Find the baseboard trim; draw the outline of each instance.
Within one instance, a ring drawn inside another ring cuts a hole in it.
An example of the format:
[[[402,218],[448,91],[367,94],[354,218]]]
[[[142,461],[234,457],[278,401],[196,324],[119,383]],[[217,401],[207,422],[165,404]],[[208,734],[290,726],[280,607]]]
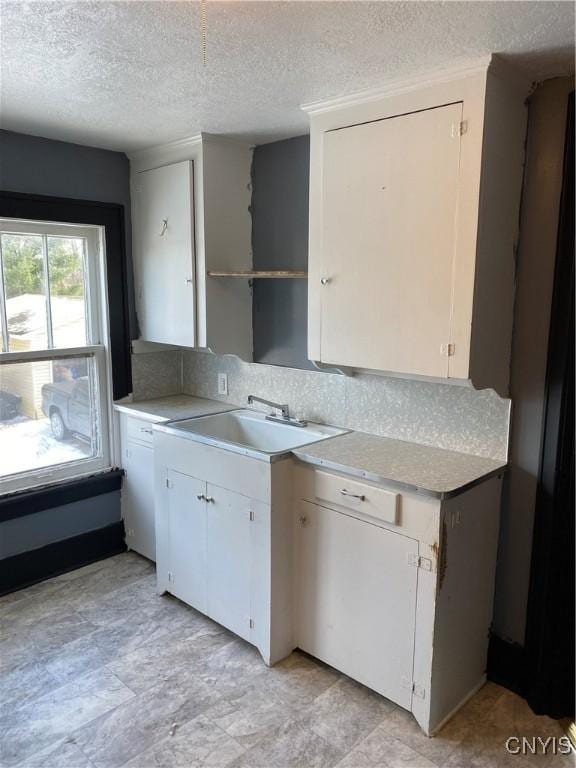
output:
[[[485,684],[487,679],[484,674],[479,681],[475,684],[471,690],[466,693],[460,701],[456,704],[444,718],[431,729],[427,735],[431,736],[435,736],[456,714]]]
[[[489,641],[487,671],[487,678],[492,681],[505,687],[522,696],[526,694],[526,664],[524,647],[516,643],[511,642],[492,634]]]
[[[0,595],[13,592],[52,577],[81,567],[88,564],[126,551],[123,522],[119,521],[108,526],[57,542],[23,553],[0,560]]]

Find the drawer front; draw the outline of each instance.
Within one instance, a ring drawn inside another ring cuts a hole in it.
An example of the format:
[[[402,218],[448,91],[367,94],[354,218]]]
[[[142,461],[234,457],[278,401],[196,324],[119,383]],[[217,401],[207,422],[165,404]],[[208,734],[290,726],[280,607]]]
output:
[[[127,436],[128,440],[135,441],[149,445],[153,445],[153,422],[145,420],[128,417],[127,420]]]
[[[322,471],[315,471],[313,484],[315,500],[322,502],[327,502],[378,520],[396,525],[399,518],[400,498],[399,494],[350,479]]]

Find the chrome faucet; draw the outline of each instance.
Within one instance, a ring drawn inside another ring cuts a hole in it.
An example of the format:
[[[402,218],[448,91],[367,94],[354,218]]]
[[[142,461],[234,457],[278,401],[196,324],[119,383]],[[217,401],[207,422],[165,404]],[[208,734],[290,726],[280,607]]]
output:
[[[289,404],[281,404],[253,395],[248,395],[248,404],[250,405],[256,402],[269,406],[280,411],[281,412],[281,416],[270,414],[265,417],[268,420],[288,424],[299,427],[305,427],[308,423],[290,416],[289,408]]]

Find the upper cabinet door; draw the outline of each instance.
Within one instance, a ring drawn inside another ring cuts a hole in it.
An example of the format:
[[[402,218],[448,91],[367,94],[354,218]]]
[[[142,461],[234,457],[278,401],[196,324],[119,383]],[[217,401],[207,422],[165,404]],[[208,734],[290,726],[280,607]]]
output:
[[[323,140],[322,227],[320,303],[321,311],[320,351],[322,362],[378,370],[437,377],[448,377],[448,346],[450,338],[459,172],[461,103],[454,104],[325,132]]]
[[[140,329],[143,340],[194,347],[196,339],[195,261],[194,244],[193,167],[191,160],[137,173],[134,186],[135,204],[136,288]]]

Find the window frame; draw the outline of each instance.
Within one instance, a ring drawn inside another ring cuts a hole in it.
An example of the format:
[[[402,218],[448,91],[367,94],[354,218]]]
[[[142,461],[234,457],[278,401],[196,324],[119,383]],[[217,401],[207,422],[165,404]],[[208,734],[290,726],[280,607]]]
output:
[[[49,484],[77,479],[111,469],[117,450],[113,420],[112,397],[113,389],[110,323],[108,293],[109,279],[107,272],[106,234],[104,225],[32,219],[2,215],[0,219],[0,232],[12,234],[27,234],[31,235],[81,237],[86,239],[85,297],[87,333],[87,345],[72,347],[56,347],[20,352],[0,351],[0,365],[83,357],[94,360],[96,388],[94,400],[99,412],[98,455],[3,476],[0,476],[0,497],[14,492],[30,490]],[[0,269],[1,312],[3,316],[0,321],[7,331],[3,269]],[[48,284],[44,287],[48,298],[50,288]],[[3,266],[0,244],[0,267]]]

